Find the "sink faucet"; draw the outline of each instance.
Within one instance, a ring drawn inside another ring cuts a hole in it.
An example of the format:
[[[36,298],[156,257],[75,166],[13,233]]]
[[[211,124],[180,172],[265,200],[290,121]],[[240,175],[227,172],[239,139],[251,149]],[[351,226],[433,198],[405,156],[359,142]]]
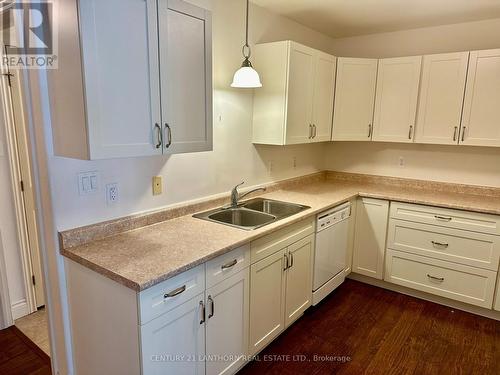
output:
[[[253,189],[241,195],[240,195],[238,191],[238,187],[244,184],[244,181],[235,186],[232,190],[231,193],[231,207],[235,209],[238,205],[239,200],[252,193],[258,191],[266,191],[266,187],[261,187]]]

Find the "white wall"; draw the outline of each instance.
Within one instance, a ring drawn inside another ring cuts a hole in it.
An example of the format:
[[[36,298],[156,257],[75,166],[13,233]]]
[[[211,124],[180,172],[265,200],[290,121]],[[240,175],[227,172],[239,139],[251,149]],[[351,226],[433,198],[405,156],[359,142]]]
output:
[[[461,146],[443,146],[388,143],[336,142],[326,145],[325,168],[340,171],[374,174],[460,183],[494,186],[500,187],[500,150],[496,148]],[[347,38],[335,39],[333,45],[335,53],[339,56],[362,57],[388,57],[495,48],[500,48],[500,19],[490,20],[394,32]],[[399,167],[399,157],[405,158],[405,167]]]
[[[14,319],[25,314],[29,311],[28,310],[21,258],[21,252],[19,244],[13,194],[12,190],[10,170],[6,138],[4,114],[0,109],[0,242],[0,251],[3,247],[3,254],[9,291],[10,303],[13,308]]]
[[[214,152],[173,155],[168,157],[155,157],[99,161],[81,161],[55,157],[51,158],[52,184],[55,191],[54,208],[57,228],[61,230],[168,205],[205,196],[229,191],[236,184],[244,180],[248,186],[314,172],[322,168],[322,145],[306,145],[286,147],[255,146],[251,143],[252,91],[229,88],[232,76],[242,62],[241,49],[244,42],[244,32],[245,0],[194,1],[193,2],[206,5],[213,10],[214,100]],[[287,19],[272,14],[259,7],[251,6],[250,15],[250,43],[292,39],[326,51],[331,51],[333,40]],[[97,170],[101,173],[101,191],[96,195],[80,197],[77,193],[77,172]],[[111,182],[119,182],[120,202],[113,206],[105,206],[104,185]],[[152,197],[151,178],[160,174],[164,179],[164,195]],[[297,168],[293,169],[293,157],[297,157]],[[268,174],[269,162],[273,163],[273,170]]]

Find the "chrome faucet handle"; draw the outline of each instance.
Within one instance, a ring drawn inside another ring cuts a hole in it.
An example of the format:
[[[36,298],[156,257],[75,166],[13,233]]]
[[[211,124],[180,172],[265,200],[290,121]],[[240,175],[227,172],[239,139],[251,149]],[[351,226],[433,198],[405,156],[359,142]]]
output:
[[[232,207],[236,207],[238,203],[239,196],[238,187],[244,184],[245,183],[243,180],[242,182],[238,184],[232,189],[231,194],[231,205]]]

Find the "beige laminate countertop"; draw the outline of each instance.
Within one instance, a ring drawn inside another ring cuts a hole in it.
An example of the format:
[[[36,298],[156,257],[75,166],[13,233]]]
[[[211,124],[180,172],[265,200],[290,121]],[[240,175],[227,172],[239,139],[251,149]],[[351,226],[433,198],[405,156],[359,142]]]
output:
[[[280,190],[263,195],[264,197],[310,206],[311,208],[300,213],[253,231],[249,231],[194,218],[190,215],[183,216],[70,248],[60,250],[63,255],[91,269],[136,291],[141,291],[230,250],[264,235],[349,200],[357,196],[377,198],[389,200],[473,211],[500,215],[500,197],[476,195],[468,193],[446,192],[423,188],[415,188],[351,181],[326,180]]]

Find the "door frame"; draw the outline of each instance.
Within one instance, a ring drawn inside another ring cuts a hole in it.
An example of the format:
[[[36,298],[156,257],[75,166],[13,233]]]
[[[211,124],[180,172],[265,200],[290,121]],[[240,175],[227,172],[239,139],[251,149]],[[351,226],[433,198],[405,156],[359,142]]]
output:
[[[7,79],[2,76],[0,85],[2,93],[2,109],[4,113],[7,150],[9,161],[11,180],[11,186],[14,204],[16,218],[17,236],[20,249],[20,254],[23,273],[24,287],[28,312],[31,313],[37,311],[37,305],[35,295],[35,287],[32,281],[33,267],[30,249],[29,233],[26,218],[25,204],[23,194],[19,184],[22,179],[18,141],[14,116],[12,92]],[[21,82],[20,72],[16,71],[10,78],[13,79],[13,83],[19,85],[19,90],[21,90]],[[4,318],[9,325],[13,324],[12,312],[11,315]],[[27,150],[31,149],[25,136],[23,142]],[[10,307],[10,300],[6,298],[5,293],[2,293],[2,301],[8,301]],[[1,73],[6,74],[11,73],[2,66]],[[24,113],[22,113],[23,118],[21,126],[26,126]],[[2,46],[1,57],[5,55],[5,46]],[[26,108],[23,102],[22,93],[21,94],[21,107]],[[28,156],[28,164],[31,160]],[[38,237],[35,241],[39,242]],[[32,169],[30,164],[29,170]]]

